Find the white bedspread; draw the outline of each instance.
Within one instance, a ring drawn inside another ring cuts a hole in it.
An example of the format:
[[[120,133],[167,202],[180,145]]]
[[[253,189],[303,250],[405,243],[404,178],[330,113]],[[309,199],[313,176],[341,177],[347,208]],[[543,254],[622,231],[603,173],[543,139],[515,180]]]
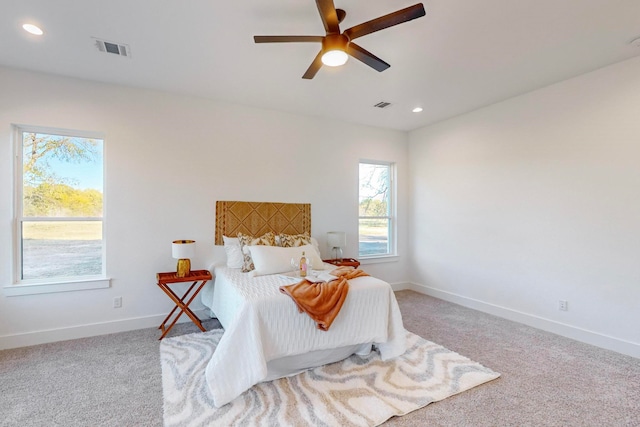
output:
[[[278,275],[254,277],[249,274],[225,267],[217,267],[214,272],[215,282],[203,291],[203,303],[212,309],[226,330],[206,369],[206,379],[214,398],[214,404],[219,407],[231,401],[248,389],[267,378],[267,362],[284,357],[357,344],[375,343],[384,361],[405,353],[405,335],[400,312],[395,296],[389,284],[374,277],[360,277],[349,281],[349,293],[339,314],[328,332],[317,329],[313,321],[304,313],[299,313],[292,299],[278,290],[280,286],[296,282]]]

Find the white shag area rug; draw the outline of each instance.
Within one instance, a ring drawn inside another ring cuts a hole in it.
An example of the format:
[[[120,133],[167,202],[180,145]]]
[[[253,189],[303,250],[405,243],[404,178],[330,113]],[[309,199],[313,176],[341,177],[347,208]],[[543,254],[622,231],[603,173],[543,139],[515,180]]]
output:
[[[164,407],[164,423],[166,427],[182,426],[377,426],[394,416],[401,416],[430,404],[497,378],[499,374],[448,349],[407,332],[407,353],[384,363],[376,351],[365,357],[353,355],[343,361],[312,369],[291,377],[258,384],[228,404],[215,409],[204,375],[205,369],[224,331],[219,329],[202,333],[197,333],[164,339],[160,346]]]

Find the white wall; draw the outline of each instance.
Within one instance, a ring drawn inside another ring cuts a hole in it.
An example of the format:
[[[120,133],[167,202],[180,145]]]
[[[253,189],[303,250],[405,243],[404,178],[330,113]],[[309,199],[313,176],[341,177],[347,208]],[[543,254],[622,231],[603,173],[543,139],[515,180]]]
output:
[[[170,241],[181,237],[198,240],[198,256],[193,262],[194,268],[207,268],[213,258],[214,201],[228,199],[312,203],[313,234],[324,244],[326,231],[347,230],[349,246],[344,256],[357,255],[357,163],[360,158],[397,161],[399,174],[399,262],[365,266],[369,272],[397,285],[412,280],[414,289],[618,351],[640,357],[640,196],[640,58],[629,60],[408,134],[192,98],[0,68],[0,346],[4,348],[157,325],[173,305],[155,284],[155,272],[172,270],[176,265],[170,254]],[[109,289],[15,297],[4,297],[1,287],[11,283],[12,175],[10,132],[12,123],[105,132],[106,136],[108,275],[114,279]],[[559,299],[569,300],[569,312],[557,311]],[[123,308],[112,309],[114,296],[123,296]]]
[[[215,200],[306,202],[312,203],[312,233],[325,248],[326,231],[343,230],[348,233],[348,247],[344,256],[357,256],[358,161],[362,158],[397,162],[399,173],[399,262],[366,266],[368,271],[392,283],[405,282],[409,277],[407,266],[407,134],[338,122],[239,106],[207,100],[0,68],[0,278],[0,288],[11,284],[12,188],[12,150],[10,136],[12,123],[104,132],[106,157],[106,207],[107,271],[112,280],[112,288],[52,294],[6,297],[0,290],[0,348],[148,326],[157,326],[173,305],[155,283],[155,272],[174,270],[176,261],[171,258],[170,241],[189,237],[197,241],[198,256],[192,263],[192,269],[208,268],[213,258]],[[123,296],[123,308],[112,308],[114,296]]]
[[[410,218],[412,265],[414,287],[443,298],[619,351],[640,357],[640,58],[636,58],[463,115],[411,133],[409,147],[410,169]],[[568,300],[569,311],[558,311],[558,300]]]

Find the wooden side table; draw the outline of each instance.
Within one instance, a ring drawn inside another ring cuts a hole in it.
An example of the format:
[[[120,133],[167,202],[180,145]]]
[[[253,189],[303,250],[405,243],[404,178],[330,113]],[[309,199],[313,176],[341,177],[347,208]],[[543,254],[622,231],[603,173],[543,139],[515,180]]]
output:
[[[177,272],[171,272],[157,273],[157,284],[172,300],[176,305],[158,328],[163,332],[159,339],[163,339],[175,324],[180,316],[184,313],[198,326],[200,330],[204,332],[205,330],[197,316],[188,307],[207,282],[212,279],[211,273],[207,270],[191,271],[186,277],[176,277]],[[194,281],[182,297],[178,297],[174,291],[170,289],[169,284],[189,282]],[[177,315],[167,326],[167,323],[178,307],[180,310]],[[192,295],[186,300],[190,292]]]
[[[351,258],[343,258],[341,259],[333,259],[323,260],[324,262],[332,264],[338,266],[351,266],[355,268],[357,268],[360,266],[360,262],[358,260]]]

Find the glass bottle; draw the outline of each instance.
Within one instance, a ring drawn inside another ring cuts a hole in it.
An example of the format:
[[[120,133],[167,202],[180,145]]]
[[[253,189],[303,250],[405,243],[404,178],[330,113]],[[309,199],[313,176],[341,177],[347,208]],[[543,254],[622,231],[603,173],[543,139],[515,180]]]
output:
[[[301,259],[300,257],[299,267],[300,277],[306,277],[308,265],[307,264],[307,260],[305,256],[305,252],[303,251]]]

